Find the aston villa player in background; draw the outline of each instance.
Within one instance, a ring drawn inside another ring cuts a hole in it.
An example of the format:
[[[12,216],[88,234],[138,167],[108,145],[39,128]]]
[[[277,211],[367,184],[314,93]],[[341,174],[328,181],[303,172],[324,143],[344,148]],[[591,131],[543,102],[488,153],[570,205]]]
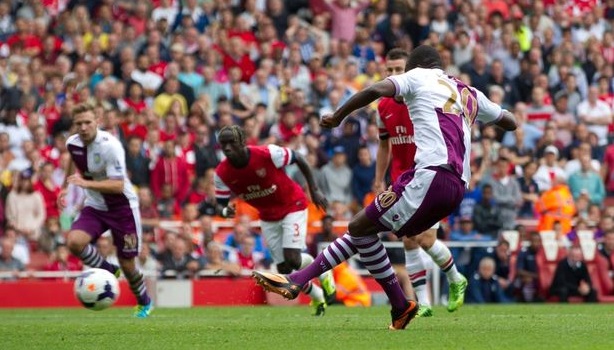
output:
[[[140,318],[147,318],[153,310],[153,303],[148,294],[143,275],[136,266],[136,258],[140,251],[142,231],[138,198],[128,176],[125,163],[125,152],[119,140],[108,132],[98,129],[98,122],[94,113],[95,105],[84,103],[75,107],[72,112],[73,124],[76,133],[67,139],[66,146],[71,157],[71,162],[58,201],[59,209],[65,208],[66,187],[70,184],[83,188],[85,192],[84,206],[67,235],[67,245],[73,254],[80,258],[83,263],[91,267],[104,269],[119,277],[121,268],[138,303],[133,316]],[[108,262],[93,245],[107,229],[111,232],[120,266],[116,266]]]

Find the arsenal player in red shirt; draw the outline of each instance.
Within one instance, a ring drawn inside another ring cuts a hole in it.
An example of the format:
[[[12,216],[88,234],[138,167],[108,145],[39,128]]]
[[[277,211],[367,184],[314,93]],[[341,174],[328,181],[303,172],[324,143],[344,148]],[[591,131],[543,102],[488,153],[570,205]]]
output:
[[[306,266],[313,261],[313,257],[303,251],[306,247],[307,219],[307,199],[301,187],[287,176],[284,168],[292,164],[296,164],[306,179],[312,201],[320,208],[325,209],[327,205],[326,199],[316,187],[310,167],[302,157],[289,148],[274,145],[246,146],[244,130],[235,124],[221,129],[217,140],[226,158],[216,168],[214,177],[216,202],[223,207],[221,214],[225,217],[232,217],[235,213],[233,207],[228,205],[231,194],[240,197],[259,211],[262,231],[277,269],[281,273],[288,273]],[[308,283],[303,291],[311,297],[315,315],[322,315],[326,306],[325,298],[334,298],[335,288],[332,274],[326,273],[319,277],[324,293],[321,288],[314,284]]]
[[[374,189],[378,194],[386,189],[384,178],[389,165],[392,184],[405,171],[414,167],[414,157],[416,150],[414,142],[413,126],[407,106],[401,96],[381,98],[378,105],[378,125],[380,133],[380,141],[376,161],[376,173],[374,183]],[[457,285],[455,282],[464,278],[457,270],[450,251],[446,245],[437,240],[438,223],[430,229],[416,236],[403,238],[405,250],[405,261],[395,261],[391,255],[391,262],[398,268],[406,268],[420,306],[418,315],[424,317],[432,316],[432,310],[426,282],[427,273],[425,262],[422,258],[421,247],[446,274],[448,278],[449,285]],[[388,76],[404,74],[409,57],[409,53],[401,49],[391,49],[386,56],[386,70]],[[405,273],[396,273],[406,294],[411,295],[411,290]]]

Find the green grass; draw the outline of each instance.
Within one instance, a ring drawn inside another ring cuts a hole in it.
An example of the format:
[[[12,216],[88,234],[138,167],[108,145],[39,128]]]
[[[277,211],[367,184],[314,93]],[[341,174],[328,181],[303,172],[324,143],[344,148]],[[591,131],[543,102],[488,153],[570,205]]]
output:
[[[406,331],[388,332],[389,312],[388,307],[359,308],[329,307],[324,318],[313,318],[308,307],[245,307],[174,309],[156,309],[149,320],[131,319],[131,309],[113,308],[99,313],[81,309],[26,309],[0,310],[0,349],[136,349],[238,349],[242,350],[263,349],[271,350],[302,349],[352,350],[357,349],[604,349],[614,349],[614,305],[603,304],[591,305],[576,304],[572,305],[545,304],[541,305],[466,306],[456,313],[450,314],[442,308],[435,308],[435,317],[414,320]]]

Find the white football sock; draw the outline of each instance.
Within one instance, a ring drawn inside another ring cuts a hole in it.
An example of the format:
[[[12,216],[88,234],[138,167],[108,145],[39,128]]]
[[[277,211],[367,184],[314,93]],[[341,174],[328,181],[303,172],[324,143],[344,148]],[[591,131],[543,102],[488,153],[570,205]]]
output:
[[[454,260],[450,251],[448,247],[440,241],[436,240],[432,247],[426,251],[431,257],[436,264],[444,271],[447,277],[449,283],[453,283],[462,281],[462,275],[458,271],[455,265]]]
[[[408,273],[419,304],[421,305],[430,306],[431,304],[430,298],[427,287],[427,272],[425,263],[422,258],[420,252],[421,247],[409,250],[405,250],[405,258],[407,273]]]

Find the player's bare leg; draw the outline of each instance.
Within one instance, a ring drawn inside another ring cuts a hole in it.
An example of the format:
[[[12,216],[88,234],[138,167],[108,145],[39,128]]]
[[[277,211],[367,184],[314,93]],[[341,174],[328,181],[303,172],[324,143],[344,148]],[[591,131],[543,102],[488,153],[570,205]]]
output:
[[[99,253],[95,246],[91,244],[92,238],[87,232],[80,230],[72,230],[67,234],[66,243],[72,254],[80,258],[80,259],[84,264],[93,268],[99,268],[104,269],[119,277],[120,272],[119,267],[106,261]]]
[[[143,274],[136,268],[135,258],[124,258],[118,257],[121,268],[130,286],[131,290],[137,299],[138,304],[135,308],[134,316],[138,318],[147,318],[153,309],[153,304],[147,292]]]
[[[414,289],[412,285],[412,282],[409,276],[405,264],[392,264],[393,268],[398,279],[402,289],[405,295],[410,299],[414,300],[416,294]]]
[[[415,237],[418,244],[427,253],[446,275],[449,286],[448,301],[447,309],[451,312],[455,311],[464,304],[465,293],[467,286],[467,281],[465,277],[458,272],[451,253],[448,247],[443,243],[437,239],[437,229],[430,229]]]

